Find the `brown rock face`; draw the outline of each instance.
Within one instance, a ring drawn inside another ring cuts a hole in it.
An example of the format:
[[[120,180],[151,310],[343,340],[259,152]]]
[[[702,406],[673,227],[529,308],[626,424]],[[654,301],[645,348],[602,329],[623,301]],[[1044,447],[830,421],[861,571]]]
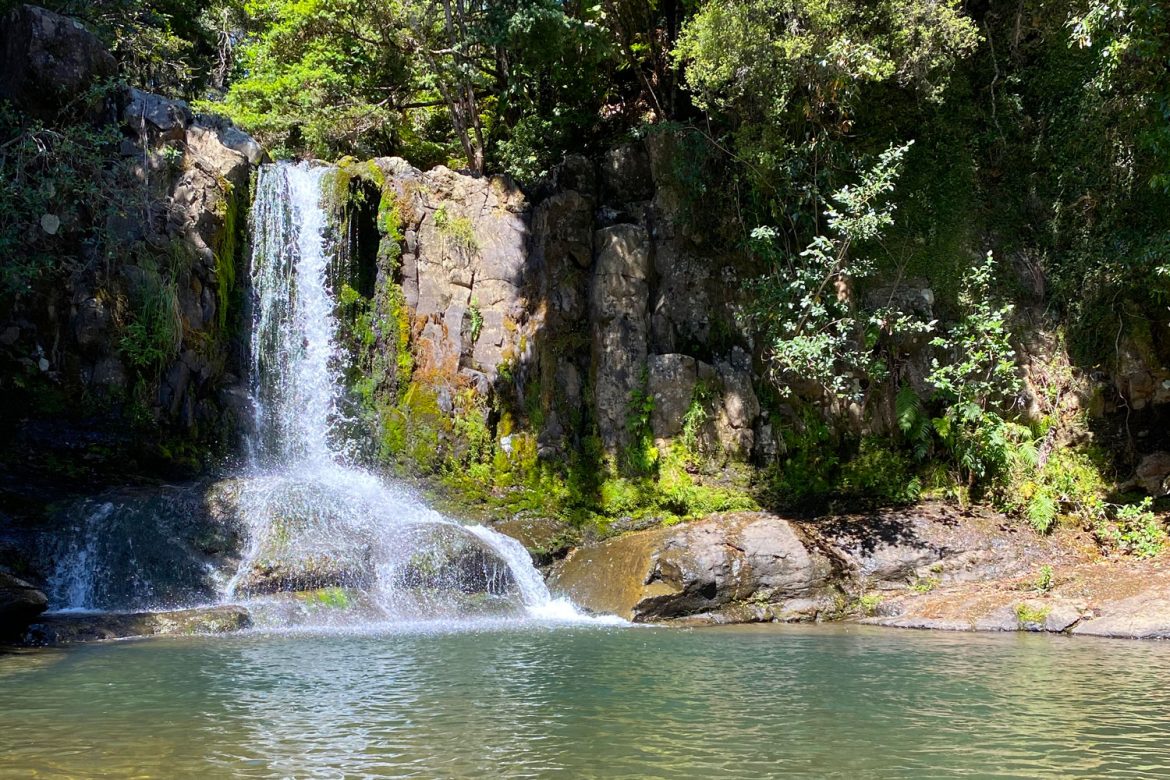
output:
[[[13,9],[0,20],[0,97],[17,103],[28,113],[47,118],[79,95],[94,82],[115,76],[118,68],[113,57],[103,46],[99,39],[74,20],[35,6],[22,5]]]
[[[800,610],[816,610],[816,604],[826,605],[831,568],[829,559],[814,548],[807,547],[798,529],[786,520],[767,513],[740,513],[715,516],[682,526],[655,529],[624,536],[578,549],[553,571],[550,588],[566,594],[578,604],[593,611],[611,613],[636,621],[659,619],[714,612],[750,599],[781,606],[785,602],[800,602]]]

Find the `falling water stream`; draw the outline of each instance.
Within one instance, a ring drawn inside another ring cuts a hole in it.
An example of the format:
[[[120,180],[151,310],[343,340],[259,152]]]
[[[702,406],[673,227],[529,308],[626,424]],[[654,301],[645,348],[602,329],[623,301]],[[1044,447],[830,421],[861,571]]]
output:
[[[335,231],[322,205],[322,183],[332,169],[307,163],[278,163],[260,168],[252,213],[252,288],[254,311],[251,345],[255,429],[246,446],[248,461],[233,497],[245,527],[243,553],[235,570],[223,572],[219,598],[225,602],[247,602],[261,625],[382,623],[388,621],[453,620],[486,614],[566,619],[582,618],[566,600],[553,600],[524,548],[516,541],[480,525],[463,525],[437,513],[405,488],[388,483],[353,462],[342,411],[344,354],[340,347],[330,271],[336,249]],[[76,610],[111,607],[115,603],[104,583],[114,572],[102,550],[118,530],[108,522],[132,511],[127,505],[93,500],[80,513],[81,520],[63,548],[51,590],[55,607]],[[147,575],[135,603],[151,592]],[[122,567],[138,572],[142,567],[133,559]]]

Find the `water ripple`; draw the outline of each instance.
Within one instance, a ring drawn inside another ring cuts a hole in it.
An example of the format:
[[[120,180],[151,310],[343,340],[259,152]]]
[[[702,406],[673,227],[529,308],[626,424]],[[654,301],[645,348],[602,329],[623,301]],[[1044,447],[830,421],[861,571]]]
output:
[[[261,778],[508,777],[641,778],[1170,777],[1170,690],[1159,677],[1170,657],[1170,645],[1026,636],[959,636],[853,628],[741,628],[678,630],[595,627],[559,628],[500,623],[452,633],[424,629],[358,634],[305,634],[113,643],[42,654],[0,656],[0,778],[55,777]]]

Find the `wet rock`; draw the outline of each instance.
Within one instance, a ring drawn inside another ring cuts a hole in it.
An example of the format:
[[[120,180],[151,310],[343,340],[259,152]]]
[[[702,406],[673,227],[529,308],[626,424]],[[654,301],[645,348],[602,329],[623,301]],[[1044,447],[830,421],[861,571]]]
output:
[[[238,514],[223,512],[204,482],[185,485],[111,490],[89,499],[60,504],[50,516],[51,537],[45,541],[46,571],[64,571],[66,580],[78,578],[69,572],[83,566],[89,574],[84,592],[71,597],[65,592],[49,592],[55,606],[134,611],[156,606],[198,603],[216,599],[223,581],[236,570],[243,541],[242,522]]]
[[[556,518],[540,517],[509,519],[494,525],[494,529],[519,541],[531,555],[538,566],[546,566],[552,563],[554,559],[563,558],[569,551],[572,545],[580,542],[580,532],[567,522]]]
[[[0,571],[0,637],[10,637],[17,636],[39,615],[47,609],[48,603],[46,595],[31,584],[14,576]]]
[[[357,588],[368,588],[374,579],[373,566],[367,551],[365,555],[360,556],[355,560],[352,556],[340,557],[321,553],[313,554],[286,553],[278,557],[267,557],[257,560],[241,577],[236,586],[236,593],[246,596],[263,595],[284,592],[309,591],[332,587]]]
[[[252,479],[229,480],[214,487],[214,505],[219,513],[246,520],[252,537],[253,552],[248,556],[248,567],[237,577],[236,592],[246,596],[332,587],[367,588],[375,578],[375,564],[371,557],[376,532],[377,509],[362,495],[345,491],[327,483],[289,477],[261,477]]]
[[[19,5],[0,18],[0,98],[12,101],[25,112],[48,119],[58,110],[83,94],[91,84],[116,76],[117,63],[97,37],[75,20],[32,5]]]
[[[765,513],[738,513],[715,516],[681,526],[647,530],[579,548],[554,569],[549,585],[591,611],[613,613],[636,622],[713,612],[748,601],[779,605],[795,599],[819,601],[820,607],[804,606],[807,613],[823,609],[831,572],[830,560],[814,548],[807,547],[796,527],[782,518]]]
[[[30,627],[25,637],[25,643],[36,645],[56,645],[124,638],[162,635],[177,636],[226,633],[246,629],[252,625],[251,614],[238,604],[156,612],[78,614],[51,614]]]
[[[515,580],[505,561],[485,543],[469,531],[455,525],[436,524],[416,526],[405,530],[401,535],[403,547],[409,553],[397,564],[394,580],[399,587],[448,593],[507,595],[517,592]]]

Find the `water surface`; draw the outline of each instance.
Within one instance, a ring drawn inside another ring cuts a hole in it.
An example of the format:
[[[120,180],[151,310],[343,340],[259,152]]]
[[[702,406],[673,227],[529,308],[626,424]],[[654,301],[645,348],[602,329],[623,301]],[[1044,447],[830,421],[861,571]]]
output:
[[[555,627],[530,623],[467,623],[467,631],[431,630],[426,623],[367,634],[273,634],[118,642],[0,656],[0,777],[278,778],[447,777],[747,778],[766,777],[1170,777],[1170,688],[1165,681],[1170,645],[1029,635],[958,635],[849,627],[749,627],[687,630],[622,627]]]

